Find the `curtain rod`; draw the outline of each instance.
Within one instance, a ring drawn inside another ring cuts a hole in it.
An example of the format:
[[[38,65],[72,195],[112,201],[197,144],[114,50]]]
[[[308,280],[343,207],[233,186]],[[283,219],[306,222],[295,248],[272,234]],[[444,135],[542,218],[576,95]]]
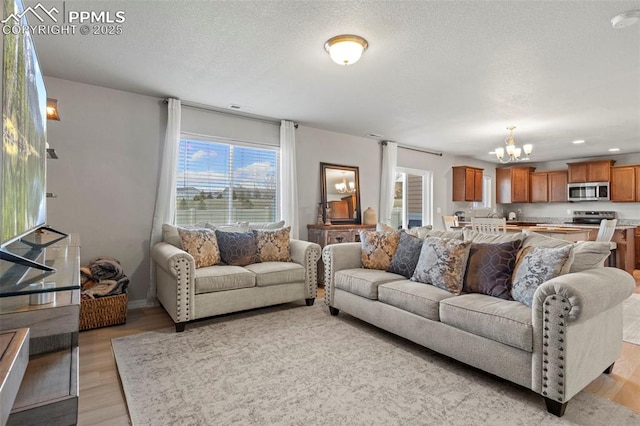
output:
[[[223,115],[227,115],[235,117],[241,117],[256,121],[263,122],[271,124],[280,124],[281,120],[274,118],[260,116],[256,116],[248,114],[240,114],[236,112],[227,111],[219,108],[203,104],[187,101],[181,101],[181,106],[220,114]],[[162,100],[164,103],[168,103],[168,97]],[[294,123],[294,127],[297,129],[299,124]]]
[[[425,149],[420,148],[411,146],[398,144],[398,148],[424,153],[437,156],[443,156],[443,153],[441,152],[430,151]],[[386,146],[387,142],[391,142],[393,141],[381,141],[380,144]]]

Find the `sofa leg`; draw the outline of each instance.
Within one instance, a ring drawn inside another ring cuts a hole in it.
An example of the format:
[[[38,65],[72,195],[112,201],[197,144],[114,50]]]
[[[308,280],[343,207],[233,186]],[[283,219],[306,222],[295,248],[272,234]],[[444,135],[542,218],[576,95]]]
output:
[[[182,323],[177,323],[175,324],[175,328],[177,333],[180,332],[184,332],[186,324],[186,322],[180,322]]]
[[[564,415],[567,404],[567,402],[563,403],[544,397],[546,405],[546,407],[548,412],[558,417],[562,417]]]
[[[605,374],[609,374],[612,373],[613,368],[615,363],[613,363],[606,369],[605,369],[603,373]]]
[[[315,299],[316,298],[306,298],[305,301],[307,306],[313,306]]]
[[[329,306],[330,314],[333,316],[337,316],[339,313],[339,309]]]

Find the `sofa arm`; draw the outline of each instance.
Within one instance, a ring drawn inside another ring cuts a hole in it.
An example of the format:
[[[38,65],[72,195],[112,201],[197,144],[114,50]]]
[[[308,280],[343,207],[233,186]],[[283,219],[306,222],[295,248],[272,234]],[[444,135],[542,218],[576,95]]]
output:
[[[317,290],[317,263],[320,258],[321,249],[318,244],[301,240],[291,239],[290,242],[290,248],[292,261],[305,267],[306,298],[316,298]]]
[[[325,303],[329,306],[333,306],[334,284],[334,277],[336,272],[342,270],[360,268],[362,267],[361,258],[361,243],[344,243],[340,244],[333,244],[325,246],[322,252],[322,257],[324,265],[325,283]]]
[[[176,323],[192,320],[193,301],[195,297],[195,261],[189,253],[166,242],[161,242],[154,245],[151,251],[151,256],[156,265],[156,296]]]
[[[619,358],[622,348],[622,302],[631,295],[635,287],[635,281],[631,275],[622,270],[614,268],[595,268],[584,271],[559,276],[541,285],[534,295],[532,310],[533,342],[532,371],[532,389],[550,400],[563,404],[579,392],[615,362]]]
[[[565,316],[568,322],[586,320],[621,303],[633,293],[635,286],[635,280],[631,275],[621,269],[613,268],[594,268],[585,271],[561,275],[542,284],[536,291],[533,302],[534,316],[542,317],[546,303],[551,303],[549,299],[555,296],[565,298],[569,308]]]

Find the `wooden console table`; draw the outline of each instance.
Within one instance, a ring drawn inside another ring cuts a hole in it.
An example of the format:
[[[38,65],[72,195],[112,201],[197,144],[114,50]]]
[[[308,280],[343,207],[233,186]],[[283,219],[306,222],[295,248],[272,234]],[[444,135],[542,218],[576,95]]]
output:
[[[376,225],[354,224],[324,225],[320,224],[307,224],[308,236],[308,241],[319,244],[323,249],[326,245],[333,244],[356,242],[360,242],[359,233],[360,230],[375,230]],[[318,284],[324,284],[324,266],[322,256],[318,264]]]
[[[15,283],[7,282],[6,275],[0,294],[0,331],[28,327],[30,332],[28,365],[7,420],[7,425],[27,425],[44,424],[69,425],[77,423],[79,385],[78,375],[79,357],[78,338],[80,299],[80,263],[79,240],[77,235],[71,235],[41,250],[38,261],[53,267],[56,271],[41,278],[42,272],[31,268]],[[1,260],[0,274],[5,273],[13,266]],[[21,243],[17,242],[12,249],[19,252]]]

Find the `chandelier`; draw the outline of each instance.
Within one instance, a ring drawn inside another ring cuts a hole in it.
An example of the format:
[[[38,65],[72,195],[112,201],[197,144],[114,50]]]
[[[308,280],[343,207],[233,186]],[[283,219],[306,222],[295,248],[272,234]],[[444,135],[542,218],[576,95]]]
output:
[[[351,181],[347,183],[345,177],[343,177],[341,182],[335,184],[335,188],[337,192],[343,194],[348,193],[352,193],[356,192],[355,183]]]
[[[506,127],[510,131],[510,135],[505,138],[505,148],[501,147],[495,149],[495,153],[497,157],[501,163],[516,162],[522,160],[529,160],[529,155],[531,154],[533,146],[530,144],[526,144],[522,146],[522,148],[516,146],[513,134],[513,130],[517,127],[513,126]],[[505,158],[505,149],[508,157]],[[524,151],[524,157],[520,157]]]

